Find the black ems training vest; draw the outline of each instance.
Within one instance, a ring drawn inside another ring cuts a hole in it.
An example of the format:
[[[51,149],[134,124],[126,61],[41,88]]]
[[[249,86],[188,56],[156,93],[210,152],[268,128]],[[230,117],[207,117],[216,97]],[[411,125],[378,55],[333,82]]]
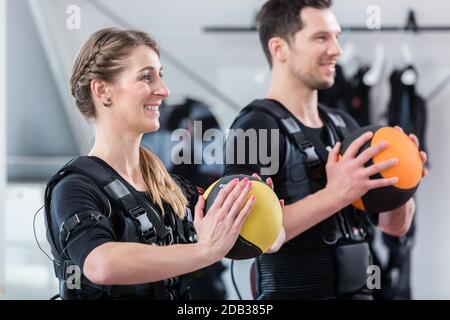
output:
[[[367,268],[371,263],[371,255],[366,239],[368,224],[364,214],[349,206],[289,241],[276,253],[262,255],[256,259],[256,289],[259,299],[334,299],[366,290]],[[280,164],[277,180],[282,181],[282,185],[276,186],[279,198],[290,204],[324,188],[326,184],[326,173],[325,168],[328,152],[323,142],[308,134],[307,128],[279,103],[273,100],[256,100],[241,111],[241,115],[250,111],[261,111],[273,117],[286,137],[286,155],[284,163]],[[319,112],[328,136],[328,144],[332,146],[343,139],[348,132],[344,119],[334,110],[319,104]]]
[[[175,213],[171,212],[170,206],[166,206],[166,215],[170,215],[171,219],[170,227],[166,227],[156,209],[142,195],[126,186],[114,173],[87,156],[81,156],[75,158],[58,171],[48,182],[45,193],[45,210],[47,233],[47,238],[51,246],[55,274],[59,281],[60,297],[65,300],[80,299],[144,299],[175,300],[188,298],[187,291],[181,292],[181,277],[177,277],[158,282],[127,286],[119,285],[107,286],[95,285],[82,275],[81,280],[81,289],[72,289],[68,288],[69,267],[74,265],[65,250],[70,243],[66,243],[70,234],[85,223],[89,223],[93,227],[98,224],[101,219],[107,219],[106,215],[95,212],[84,212],[73,215],[64,222],[58,235],[52,234],[52,218],[50,212],[50,206],[52,190],[63,177],[73,173],[78,173],[92,180],[106,195],[110,205],[111,210],[109,218],[115,229],[121,231],[117,240],[123,242],[137,242],[152,245],[159,245],[163,246],[178,243],[191,243],[197,241],[190,208],[186,208],[186,214],[183,220],[179,219]],[[173,177],[179,185],[185,183],[181,177]],[[190,197],[197,190],[187,190]]]

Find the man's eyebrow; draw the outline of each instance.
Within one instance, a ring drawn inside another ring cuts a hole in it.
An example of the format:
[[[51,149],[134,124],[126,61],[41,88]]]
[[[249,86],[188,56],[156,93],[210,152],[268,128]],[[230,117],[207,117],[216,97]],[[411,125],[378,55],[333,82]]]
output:
[[[329,31],[321,30],[322,31],[318,31],[312,34],[313,37],[321,35],[327,35],[331,33]]]
[[[323,35],[327,35],[331,34],[336,33],[338,36],[342,34],[342,30],[339,29],[339,30],[335,32],[331,31],[321,30],[316,32],[312,34],[312,37],[315,37]]]

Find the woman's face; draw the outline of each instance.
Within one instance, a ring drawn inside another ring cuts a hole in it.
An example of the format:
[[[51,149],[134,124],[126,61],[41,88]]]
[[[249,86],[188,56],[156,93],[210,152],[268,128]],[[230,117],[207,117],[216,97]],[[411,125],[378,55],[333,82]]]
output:
[[[159,108],[163,99],[169,95],[169,91],[162,79],[162,67],[158,56],[155,51],[146,46],[142,45],[137,47],[130,53],[129,57],[125,60],[126,68],[118,75],[113,84],[110,84],[112,104],[108,111],[112,113],[115,128],[119,130],[129,131],[133,131],[139,134],[147,132],[152,132],[159,129]]]

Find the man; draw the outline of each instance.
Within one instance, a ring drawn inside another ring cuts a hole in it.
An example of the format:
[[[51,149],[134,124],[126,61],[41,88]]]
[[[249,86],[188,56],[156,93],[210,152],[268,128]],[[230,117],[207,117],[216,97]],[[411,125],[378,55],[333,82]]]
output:
[[[340,141],[346,133],[359,127],[347,113],[318,105],[317,90],[333,86],[336,61],[342,52],[338,40],[341,30],[336,18],[330,10],[331,0],[268,0],[258,14],[258,30],[263,49],[271,68],[271,85],[266,99],[254,101],[241,111],[231,129],[254,129],[258,132],[278,130],[280,136],[257,135],[258,142],[245,141],[245,162],[240,161],[239,141],[244,141],[236,135],[229,135],[225,150],[226,165],[225,175],[259,173],[264,180],[271,177],[278,197],[285,200],[283,223],[286,234],[286,243],[278,252],[258,257],[256,261],[257,295],[259,299],[372,299],[368,270],[371,263],[371,256],[366,237],[370,223],[377,225],[384,232],[397,236],[405,234],[409,228],[414,212],[414,200],[410,200],[403,206],[390,212],[375,214],[358,212],[350,204],[370,190],[395,184],[398,178],[382,179],[369,179],[375,174],[396,164],[397,158],[365,168],[364,164],[387,146],[386,141],[371,147],[359,155],[358,151],[371,137],[372,133],[366,133],[353,142],[339,161]],[[255,162],[248,160],[253,157],[255,146],[259,146],[256,151],[278,150],[278,155],[271,154],[271,159],[279,159],[276,173],[267,174],[267,161],[260,156]],[[421,152],[422,160],[426,160],[426,154]],[[417,138],[411,137],[418,146]]]

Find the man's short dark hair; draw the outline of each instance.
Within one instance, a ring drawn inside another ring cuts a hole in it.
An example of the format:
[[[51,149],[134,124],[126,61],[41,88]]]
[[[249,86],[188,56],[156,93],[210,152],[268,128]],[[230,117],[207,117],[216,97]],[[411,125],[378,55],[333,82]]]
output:
[[[302,29],[303,25],[300,17],[301,9],[308,7],[312,7],[318,9],[325,9],[331,7],[332,3],[332,0],[268,0],[262,7],[257,16],[257,25],[259,33],[259,37],[265,54],[271,68],[272,66],[272,58],[268,46],[269,40],[274,37],[280,37],[287,41],[298,31]]]

